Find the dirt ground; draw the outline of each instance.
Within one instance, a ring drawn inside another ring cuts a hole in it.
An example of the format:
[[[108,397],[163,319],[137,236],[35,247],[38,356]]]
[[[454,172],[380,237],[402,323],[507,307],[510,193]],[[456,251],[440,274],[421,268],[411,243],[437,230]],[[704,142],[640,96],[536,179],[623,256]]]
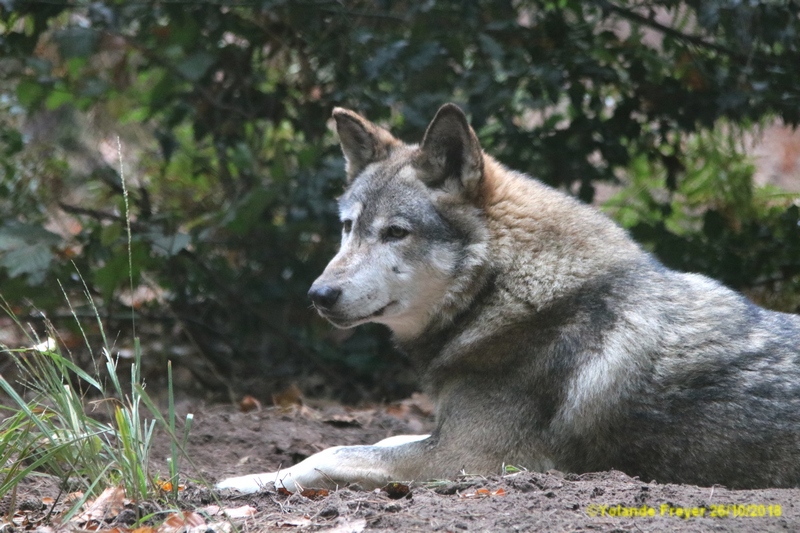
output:
[[[383,491],[368,492],[346,488],[315,499],[277,493],[271,486],[256,495],[241,495],[226,491],[220,495],[223,508],[251,507],[256,511],[251,517],[233,521],[245,531],[330,531],[341,532],[376,531],[394,532],[405,531],[589,531],[593,532],[698,531],[800,531],[800,489],[732,491],[724,488],[664,484],[631,478],[617,471],[578,475],[558,472],[536,473],[524,472],[486,477],[471,476],[420,486],[412,486],[409,495],[395,499]],[[181,409],[196,414],[188,450],[197,470],[184,468],[190,481],[181,498],[188,508],[213,504],[212,493],[198,482],[201,477],[212,483],[229,476],[276,470],[279,465],[288,466],[328,446],[371,443],[391,435],[428,432],[432,422],[424,399],[416,398],[400,404],[357,410],[334,406],[309,406],[271,407],[245,413],[233,406],[182,405]],[[168,455],[166,440],[160,440],[154,454],[155,462]]]
[[[325,494],[282,494],[269,484],[258,494],[248,495],[208,489],[224,477],[271,471],[291,465],[328,446],[372,443],[392,435],[428,433],[432,427],[431,406],[423,396],[417,396],[397,404],[358,409],[332,404],[300,404],[290,396],[283,406],[262,408],[251,402],[254,411],[242,412],[241,406],[210,404],[194,400],[178,404],[179,415],[195,414],[187,451],[191,461],[184,460],[181,470],[184,486],[178,503],[188,519],[175,521],[175,508],[164,502],[125,503],[101,505],[105,518],[91,524],[78,522],[60,523],[58,506],[46,503],[66,493],[46,477],[28,477],[18,485],[15,528],[3,522],[0,533],[34,530],[44,533],[84,531],[170,533],[218,533],[276,531],[356,533],[361,532],[461,531],[649,532],[800,531],[800,488],[733,491],[725,488],[662,484],[636,479],[616,471],[581,474],[557,472],[537,473],[522,471],[485,477],[465,475],[457,479],[412,486],[406,495],[403,486],[367,492],[351,486]],[[163,433],[156,435],[150,461],[161,479],[168,477],[169,440]],[[213,505],[246,515],[229,520],[208,510]],[[136,518],[153,512],[149,527],[135,529]],[[0,513],[8,513],[8,496],[0,502]]]

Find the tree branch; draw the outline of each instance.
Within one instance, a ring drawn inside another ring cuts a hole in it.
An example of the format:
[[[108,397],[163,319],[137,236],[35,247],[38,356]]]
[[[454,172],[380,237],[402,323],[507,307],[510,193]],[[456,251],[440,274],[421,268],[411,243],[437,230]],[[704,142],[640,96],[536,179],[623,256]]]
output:
[[[748,63],[754,58],[766,63],[786,67],[784,63],[772,57],[753,53],[752,56],[739,52],[730,48],[707,41],[699,36],[686,34],[671,27],[662,24],[652,19],[614,4],[608,0],[595,0],[596,4],[603,9],[616,14],[629,21],[646,26],[663,34],[688,43],[725,55],[743,63]]]
[[[59,201],[58,206],[67,213],[74,215],[79,215],[88,216],[97,220],[109,220],[122,223],[125,223],[125,219],[123,216],[99,210],[66,204],[65,202]],[[132,221],[130,228],[140,230],[145,229],[142,225]]]

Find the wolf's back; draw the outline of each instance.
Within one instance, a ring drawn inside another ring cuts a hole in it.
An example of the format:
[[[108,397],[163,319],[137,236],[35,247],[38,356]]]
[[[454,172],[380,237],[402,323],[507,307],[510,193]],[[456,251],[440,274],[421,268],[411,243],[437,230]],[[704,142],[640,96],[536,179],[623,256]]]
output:
[[[518,442],[508,443],[505,458],[527,448],[532,458],[519,457],[521,464],[551,465],[564,470],[583,472],[616,468],[645,479],[706,485],[720,483],[733,487],[793,486],[800,484],[800,317],[761,309],[737,293],[706,277],[670,271],[641,249],[610,219],[588,207],[523,175],[509,171],[486,156],[484,212],[490,231],[491,278],[470,311],[459,317],[445,333],[440,333],[429,376],[433,391],[459,389],[460,393],[440,396],[449,416],[470,409],[484,410],[481,416],[515,426]],[[464,401],[466,383],[481,390],[497,390],[501,400],[458,406],[447,402]],[[518,405],[513,416],[493,411],[491,405]]]
[[[761,309],[734,292],[709,279],[695,275],[672,272],[655,263],[651,270],[645,267],[619,277],[620,299],[608,295],[605,300],[615,318],[602,338],[602,347],[594,361],[587,361],[574,379],[573,390],[591,390],[595,423],[574,418],[574,425],[555,438],[563,437],[578,470],[619,469],[643,479],[709,485],[717,483],[732,487],[797,486],[800,482],[800,317]],[[582,410],[580,405],[568,405],[563,413],[568,416],[568,409]],[[598,366],[606,373],[604,379],[597,379]]]

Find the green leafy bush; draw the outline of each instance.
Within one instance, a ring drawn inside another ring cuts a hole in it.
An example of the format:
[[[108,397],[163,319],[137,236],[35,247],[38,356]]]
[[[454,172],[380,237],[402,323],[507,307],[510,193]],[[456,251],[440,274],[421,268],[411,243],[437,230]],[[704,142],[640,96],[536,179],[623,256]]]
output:
[[[606,209],[641,242],[646,244],[666,265],[683,270],[705,273],[735,288],[746,292],[760,303],[785,311],[795,312],[800,309],[800,264],[797,245],[800,240],[800,211],[797,206],[798,194],[790,194],[771,186],[758,187],[753,182],[754,166],[745,155],[741,132],[726,123],[712,130],[706,130],[685,136],[684,161],[687,165],[680,180],[670,183],[669,170],[660,158],[654,159],[643,154],[633,158],[628,170],[628,184],[605,204]]]

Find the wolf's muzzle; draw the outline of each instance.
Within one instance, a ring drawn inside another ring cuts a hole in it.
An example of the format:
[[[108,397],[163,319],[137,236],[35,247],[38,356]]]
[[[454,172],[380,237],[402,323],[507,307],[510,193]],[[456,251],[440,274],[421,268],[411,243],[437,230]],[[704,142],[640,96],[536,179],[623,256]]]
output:
[[[329,309],[333,307],[339,298],[342,292],[340,288],[334,287],[327,285],[319,285],[321,286],[312,285],[308,293],[308,296],[316,308],[321,309]]]

